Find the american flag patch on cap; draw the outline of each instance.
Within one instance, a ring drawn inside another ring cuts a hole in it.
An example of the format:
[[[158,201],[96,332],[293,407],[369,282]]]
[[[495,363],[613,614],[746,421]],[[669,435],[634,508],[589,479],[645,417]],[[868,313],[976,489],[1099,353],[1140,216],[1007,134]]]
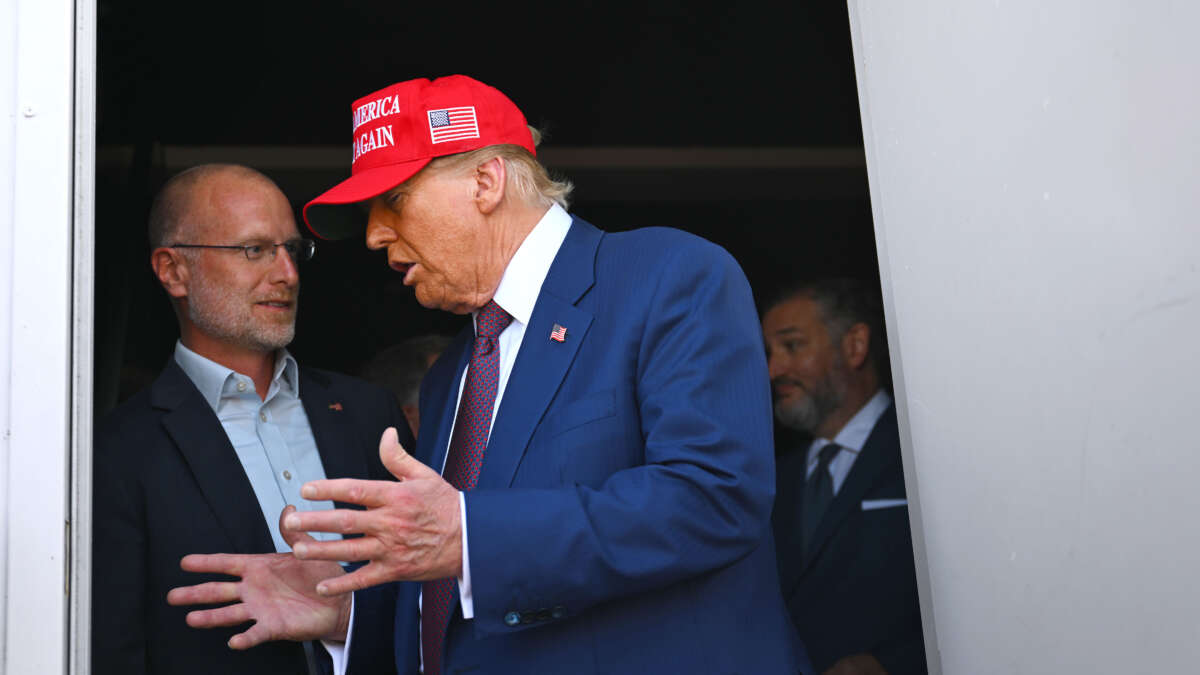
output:
[[[475,109],[472,105],[452,108],[433,110],[428,111],[428,118],[431,136],[432,144],[480,137]]]

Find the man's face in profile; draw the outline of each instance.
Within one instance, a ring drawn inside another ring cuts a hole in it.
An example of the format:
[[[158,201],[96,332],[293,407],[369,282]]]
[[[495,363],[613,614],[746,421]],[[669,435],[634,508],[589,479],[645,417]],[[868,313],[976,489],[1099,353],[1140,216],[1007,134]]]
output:
[[[839,351],[826,326],[817,303],[806,296],[798,296],[774,306],[763,318],[763,331],[777,418],[786,426],[815,435],[822,422],[840,406],[845,397],[845,367]]]
[[[254,181],[235,181],[220,177],[204,199],[196,211],[200,224],[188,231],[189,243],[219,245],[259,245],[264,247],[263,256],[252,261],[239,249],[189,249],[188,319],[203,333],[221,342],[256,351],[272,351],[285,346],[293,340],[299,288],[297,265],[282,247],[272,249],[273,244],[299,238],[291,208],[285,196],[271,185]]]
[[[366,234],[367,247],[373,250],[387,249],[389,267],[404,275],[404,284],[414,288],[417,301],[425,307],[463,314],[479,308],[490,298],[503,272],[505,261],[500,258],[500,246],[490,238],[496,233],[487,227],[472,197],[477,186],[472,172],[465,170],[426,170],[371,201]]]

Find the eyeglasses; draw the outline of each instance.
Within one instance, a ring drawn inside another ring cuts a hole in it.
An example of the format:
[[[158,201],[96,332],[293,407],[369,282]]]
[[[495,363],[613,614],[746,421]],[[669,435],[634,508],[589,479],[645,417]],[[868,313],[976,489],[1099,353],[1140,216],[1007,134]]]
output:
[[[243,245],[213,245],[191,244],[174,244],[168,247],[173,248],[195,248],[241,250],[249,261],[263,260],[269,251],[271,260],[276,259],[278,247],[283,247],[293,261],[297,263],[309,261],[314,257],[316,244],[312,239],[293,239],[283,242],[274,243],[266,241],[254,242]]]

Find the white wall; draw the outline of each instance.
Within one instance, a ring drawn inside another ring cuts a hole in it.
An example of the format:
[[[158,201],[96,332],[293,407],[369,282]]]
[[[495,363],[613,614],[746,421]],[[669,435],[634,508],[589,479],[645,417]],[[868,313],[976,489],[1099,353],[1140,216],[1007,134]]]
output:
[[[72,296],[74,177],[74,4],[68,0],[3,0],[0,4],[0,254],[0,555],[0,672],[14,675],[63,673],[67,667],[69,479],[71,398]]]
[[[923,608],[945,674],[1198,672],[1200,660],[1200,433],[1200,176],[1200,4],[1168,1],[851,0],[849,4],[875,220],[904,438],[907,478],[918,503],[911,513],[928,574],[921,582]]]

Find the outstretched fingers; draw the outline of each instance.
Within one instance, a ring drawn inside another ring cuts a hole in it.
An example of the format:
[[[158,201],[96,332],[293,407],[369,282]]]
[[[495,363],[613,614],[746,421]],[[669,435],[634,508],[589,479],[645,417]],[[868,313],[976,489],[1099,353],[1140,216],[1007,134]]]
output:
[[[378,481],[342,478],[343,479],[327,479],[308,482],[301,488],[301,496],[307,500],[316,501],[324,500],[351,503],[371,508],[383,505],[388,502],[387,496],[389,488],[396,484],[391,481]]]
[[[187,614],[186,620],[188,625],[195,628],[208,628],[238,625],[252,620],[251,611],[245,603],[239,603],[213,609],[192,611]]]
[[[237,650],[244,650],[272,640],[277,639],[262,623],[257,623],[245,631],[236,635],[232,636],[228,642],[228,646],[232,649]]]
[[[420,479],[441,478],[439,474],[421,462],[412,457],[398,441],[398,435],[394,427],[389,427],[382,434],[379,447],[381,461],[387,470],[400,481]]]
[[[390,582],[394,580],[385,570],[382,565],[372,562],[348,574],[321,581],[317,586],[317,591],[320,595],[327,596],[339,595]]]
[[[367,533],[371,518],[370,511],[344,509],[332,509],[328,510],[286,513],[281,520],[285,531],[294,532],[326,532],[343,534]],[[311,538],[306,539],[298,537],[293,545],[293,549],[303,544],[314,542]]]
[[[230,602],[240,599],[239,584],[235,582],[209,582],[192,586],[173,588],[167,594],[167,603],[174,606],[202,604],[217,604]]]
[[[240,554],[189,554],[181,559],[180,566],[184,571],[202,573],[214,573],[240,577],[244,575],[247,556]]]
[[[339,562],[350,562],[373,559],[377,557],[383,553],[381,543],[373,537],[360,537],[356,538],[321,542],[316,541],[298,542],[293,546],[293,555],[302,560],[325,560]]]

